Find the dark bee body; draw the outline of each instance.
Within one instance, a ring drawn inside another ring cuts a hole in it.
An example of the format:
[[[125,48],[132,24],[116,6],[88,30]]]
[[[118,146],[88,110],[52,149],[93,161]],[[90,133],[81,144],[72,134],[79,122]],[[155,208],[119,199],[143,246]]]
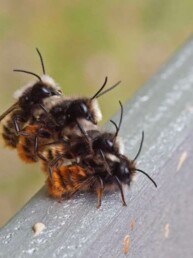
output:
[[[75,165],[68,165],[70,166],[63,165],[57,168],[54,168],[52,178],[48,177],[47,182],[48,187],[50,195],[56,198],[66,197],[70,197],[79,191],[93,191],[97,192],[98,198],[98,203],[97,207],[99,208],[101,205],[102,198],[104,191],[110,191],[119,189],[121,193],[122,201],[124,206],[126,206],[126,203],[124,195],[123,186],[130,186],[131,183],[137,171],[144,173],[153,183],[157,187],[156,183],[143,171],[137,168],[136,167],[135,160],[130,160],[125,156],[122,155],[118,157],[116,156],[104,160],[99,154],[94,158],[86,157],[82,160],[81,164]]]
[[[107,82],[107,76],[102,86],[93,97],[89,98],[83,97],[85,98],[75,97],[64,97],[55,102],[52,106],[48,104],[49,116],[44,112],[39,116],[38,121],[40,123],[51,130],[58,132],[59,138],[68,135],[82,135],[86,131],[90,130],[97,129],[97,124],[102,120],[102,114],[98,104],[97,98],[103,95],[117,86],[120,82],[117,83],[111,87],[103,91],[104,88]]]
[[[41,55],[38,50],[37,50],[41,60],[43,69],[44,75],[41,77],[34,73],[22,70],[14,70],[17,71],[26,73],[31,74],[38,78],[38,81],[27,86],[16,92],[15,96],[16,98],[16,103],[14,104],[6,111],[0,116],[1,131],[3,140],[6,146],[14,148],[16,147],[19,139],[18,135],[23,134],[22,130],[26,123],[31,119],[33,119],[34,115],[38,113],[39,110],[43,110],[46,112],[44,105],[44,100],[53,96],[61,96],[61,91],[58,86],[50,76],[44,74],[45,72]]]
[[[41,160],[43,170],[48,173],[50,167],[59,166],[68,163],[68,160],[74,160],[80,162],[79,160],[84,160],[85,157],[89,157],[91,158],[101,154],[99,152],[103,151],[105,156],[113,154],[121,154],[122,152],[121,144],[119,139],[114,140],[114,134],[110,133],[102,133],[98,130],[90,130],[86,132],[87,136],[83,135],[80,136],[75,134],[65,135],[68,140],[68,145],[64,142],[58,143],[52,145],[52,144],[46,146],[41,153],[45,160]],[[51,161],[52,162],[48,162],[48,160]]]
[[[49,116],[45,112],[41,112],[41,114],[38,119],[38,123],[41,123],[44,127],[48,128],[53,131],[58,133],[58,138],[62,138],[64,135],[71,134],[81,134],[79,126],[80,126],[86,130],[91,129],[97,129],[97,124],[102,118],[101,112],[99,108],[98,104],[94,99],[91,104],[89,99],[72,98],[68,98],[64,97],[55,102],[53,106],[49,107]]]

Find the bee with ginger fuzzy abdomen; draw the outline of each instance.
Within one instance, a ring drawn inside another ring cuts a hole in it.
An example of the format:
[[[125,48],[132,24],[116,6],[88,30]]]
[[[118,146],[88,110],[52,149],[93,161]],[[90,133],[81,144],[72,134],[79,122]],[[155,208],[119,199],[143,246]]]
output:
[[[64,196],[70,197],[79,191],[93,191],[97,192],[98,199],[98,203],[97,207],[98,209],[101,205],[102,198],[104,191],[108,191],[115,190],[119,189],[121,193],[122,202],[125,207],[126,203],[124,195],[123,185],[131,186],[130,185],[134,177],[137,172],[143,173],[145,175],[151,180],[155,187],[157,187],[157,185],[153,179],[144,171],[136,167],[136,159],[140,153],[144,137],[144,134],[142,134],[142,139],[139,150],[136,156],[133,160],[129,160],[126,156],[122,155],[114,155],[110,154],[105,156],[103,151],[93,157],[89,156],[81,160],[79,164],[71,165],[67,166],[63,165],[53,169],[52,178],[48,176],[47,183],[50,195],[56,198],[60,198]]]
[[[33,117],[34,113],[38,112],[38,110],[44,110],[44,112],[48,112],[47,111],[44,106],[44,100],[53,96],[61,96],[61,91],[57,84],[56,84],[52,78],[45,74],[45,70],[42,57],[38,49],[37,50],[41,61],[43,73],[41,77],[35,73],[23,70],[17,69],[13,71],[15,71],[30,74],[38,78],[38,81],[30,84],[15,93],[15,96],[17,100],[13,105],[0,116],[0,120],[2,139],[5,145],[12,148],[16,148],[18,141],[20,135],[25,134],[22,130],[26,123]]]
[[[100,109],[98,103],[97,99],[108,92],[116,87],[120,82],[120,81],[106,90],[103,90],[106,85],[107,81],[107,76],[101,88],[95,93],[93,97],[89,98],[83,97],[84,98],[78,97],[67,97],[61,98],[52,105],[48,106],[49,113],[49,117],[44,111],[40,116],[37,121],[41,123],[47,128],[57,131],[60,135],[62,137],[66,135],[80,135],[86,131],[89,130],[97,129],[97,124],[102,120],[102,114]],[[53,118],[56,121],[53,124]],[[82,130],[83,127],[83,132]]]

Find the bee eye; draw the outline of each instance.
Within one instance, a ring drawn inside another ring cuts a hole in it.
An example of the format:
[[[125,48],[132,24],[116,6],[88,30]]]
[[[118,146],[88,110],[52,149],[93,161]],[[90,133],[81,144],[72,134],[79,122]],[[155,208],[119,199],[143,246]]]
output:
[[[42,93],[43,93],[50,96],[51,95],[52,95],[51,91],[47,88],[46,87],[42,87],[41,89]]]
[[[106,146],[111,149],[112,149],[113,145],[113,142],[111,140],[107,139],[104,140],[106,141],[104,141]]]
[[[129,167],[125,167],[124,172],[127,176],[130,172],[128,168]]]
[[[80,108],[83,113],[86,114],[88,113],[88,108],[84,103],[80,103]]]
[[[122,175],[129,175],[130,173],[128,166],[125,164],[121,164],[120,167],[120,171]]]

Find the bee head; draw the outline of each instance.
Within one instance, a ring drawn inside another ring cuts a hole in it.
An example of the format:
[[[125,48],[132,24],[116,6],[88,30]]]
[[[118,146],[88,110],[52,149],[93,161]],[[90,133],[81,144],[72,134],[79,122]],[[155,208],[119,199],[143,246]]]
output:
[[[112,163],[112,166],[111,171],[112,175],[117,177],[122,183],[130,185],[131,182],[133,177],[136,172],[136,168],[135,161],[133,161],[129,160],[126,156],[121,155],[117,160]]]
[[[101,120],[102,116],[99,108],[97,104],[93,102],[90,101],[90,99],[85,98],[83,99],[76,99],[70,103],[70,104],[66,112],[66,114],[68,121],[73,122],[71,121],[75,121],[78,119],[84,119],[91,122],[91,123],[96,124]],[[93,105],[94,104],[96,105]]]
[[[41,81],[36,82],[32,87],[31,90],[31,95],[33,99],[34,103],[38,103],[42,102],[42,100],[48,97],[55,96],[60,96],[62,92],[61,91],[56,85],[56,84],[52,78],[46,75],[44,75],[41,77]]]
[[[114,137],[114,134],[105,132],[106,133],[99,134],[93,141],[93,149],[96,151],[100,149],[105,153],[116,154],[123,153],[122,145],[120,140],[119,137]]]
[[[22,89],[16,92],[15,97],[19,98],[20,104],[24,106],[27,105],[41,104],[44,99],[55,95],[59,96],[62,92],[61,91],[53,79],[47,75],[46,74],[42,56],[39,50],[37,49],[38,54],[41,62],[43,74],[41,77],[37,74],[36,73],[20,69],[16,69],[13,71],[20,72],[32,75],[38,79],[37,83],[30,84],[25,87]]]
[[[157,185],[155,181],[144,171],[136,167],[136,161],[140,154],[142,149],[144,138],[144,132],[142,132],[142,138],[141,140],[139,149],[134,159],[133,160],[129,160],[126,156],[121,154],[117,155],[107,155],[109,165],[110,169],[112,175],[118,178],[120,181],[121,182],[129,185],[137,171],[143,174],[153,183],[156,188],[157,186]]]
[[[123,107],[121,102],[119,100],[119,103],[121,107],[121,112],[119,124],[118,126],[114,121],[110,120],[112,122],[116,129],[116,132],[114,133],[107,133],[109,132],[99,133],[93,140],[93,149],[96,151],[100,149],[104,154],[108,154],[107,153],[116,155],[123,154],[123,145],[121,140],[118,135],[121,126],[123,115]]]

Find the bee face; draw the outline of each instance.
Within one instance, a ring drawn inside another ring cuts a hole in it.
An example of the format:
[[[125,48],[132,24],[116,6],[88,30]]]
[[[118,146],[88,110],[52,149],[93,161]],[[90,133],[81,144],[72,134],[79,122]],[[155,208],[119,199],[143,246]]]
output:
[[[112,173],[115,177],[116,175],[122,183],[130,185],[131,182],[134,174],[135,174],[135,171],[136,167],[135,162],[128,159],[124,156],[121,156],[118,161],[113,162],[112,169]]]
[[[23,93],[19,99],[19,102],[22,108],[26,106],[32,106],[36,104],[42,104],[44,99],[54,96],[58,96],[61,95],[61,91],[41,81],[38,82],[36,82],[31,88],[27,88]]]
[[[62,92],[60,88],[56,82],[49,76],[47,75],[43,75],[41,78],[42,84],[44,84],[44,89],[42,90],[46,92],[47,90],[47,94],[49,91],[50,96],[58,96],[62,95]]]
[[[106,152],[114,154],[118,152],[118,151],[115,139],[113,134],[109,133],[103,133],[101,134],[93,140],[93,149],[96,151],[100,149],[101,150],[105,153]]]
[[[95,110],[92,108],[91,101],[87,99],[77,99],[73,101],[72,101],[67,110],[66,114],[68,121],[71,121],[77,119],[84,119],[91,122],[91,123],[96,124],[98,123],[98,121],[95,114]]]
[[[41,99],[49,97],[56,95],[61,95],[56,90],[52,88],[47,85],[40,82],[36,83],[32,88],[32,89],[31,93],[33,98],[38,100],[36,101],[39,102],[39,98],[41,101]]]

